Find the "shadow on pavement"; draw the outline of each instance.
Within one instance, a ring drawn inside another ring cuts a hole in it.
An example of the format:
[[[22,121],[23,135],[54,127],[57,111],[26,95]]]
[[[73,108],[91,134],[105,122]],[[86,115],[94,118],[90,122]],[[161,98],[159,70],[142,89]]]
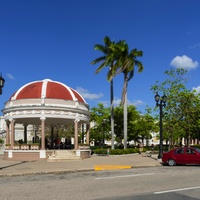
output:
[[[22,161],[22,162],[10,165],[2,167],[0,167],[0,170],[4,169],[18,165],[19,165],[29,162],[27,161]]]

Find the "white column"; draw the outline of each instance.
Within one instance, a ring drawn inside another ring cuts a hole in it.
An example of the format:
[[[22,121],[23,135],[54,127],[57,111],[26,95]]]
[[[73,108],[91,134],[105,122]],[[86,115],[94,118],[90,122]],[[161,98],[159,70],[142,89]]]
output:
[[[45,117],[41,117],[43,118],[40,118],[41,122],[41,130],[42,128],[41,133],[41,150],[44,150],[45,148],[45,122],[46,118]]]
[[[87,124],[86,127],[86,142],[89,146],[90,144],[90,139],[89,134],[90,124]]]
[[[6,144],[10,144],[10,122],[8,121],[6,121]]]
[[[78,149],[78,124],[79,120],[77,118],[74,122],[74,149]]]
[[[13,149],[14,142],[15,138],[15,121],[12,119],[10,119],[11,123],[11,139],[10,137],[11,141],[10,139],[11,145],[11,149]]]

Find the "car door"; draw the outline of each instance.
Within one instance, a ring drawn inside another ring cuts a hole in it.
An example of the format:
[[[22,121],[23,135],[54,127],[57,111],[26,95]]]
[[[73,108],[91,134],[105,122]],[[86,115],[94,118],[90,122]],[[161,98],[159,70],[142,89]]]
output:
[[[186,164],[200,164],[200,154],[196,151],[194,150],[196,149],[191,148],[187,148],[186,151]]]
[[[184,148],[177,148],[174,152],[174,153],[173,157],[177,164],[185,164],[185,159]]]

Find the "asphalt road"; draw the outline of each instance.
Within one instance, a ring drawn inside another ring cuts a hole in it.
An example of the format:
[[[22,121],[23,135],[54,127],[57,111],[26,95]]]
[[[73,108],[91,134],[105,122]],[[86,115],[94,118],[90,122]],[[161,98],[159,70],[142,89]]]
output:
[[[63,174],[34,175],[30,176],[4,177],[0,177],[0,200],[16,200],[20,199],[27,200],[42,200],[46,199],[51,200],[55,199],[64,200],[68,199],[73,200],[115,200],[129,200],[133,199],[140,200],[155,200],[160,199],[164,200],[171,199],[181,200],[185,199],[190,200],[200,199],[200,180],[199,176],[200,168],[199,166],[177,166],[173,167],[164,166],[156,167],[137,168],[120,170],[88,172],[83,172]]]

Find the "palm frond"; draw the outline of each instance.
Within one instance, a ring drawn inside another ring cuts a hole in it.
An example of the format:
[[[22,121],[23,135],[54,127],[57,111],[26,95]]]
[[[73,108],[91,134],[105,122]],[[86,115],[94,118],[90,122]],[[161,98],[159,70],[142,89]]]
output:
[[[105,36],[104,39],[104,43],[108,48],[110,46],[112,42],[111,41],[109,37],[107,36]]]
[[[105,60],[105,56],[102,56],[92,61],[91,64],[93,64],[93,65]]]
[[[105,54],[107,53],[107,47],[106,49],[103,45],[99,44],[96,44],[94,47],[94,49],[99,51]]]
[[[96,69],[95,74],[98,74],[103,68],[107,66],[105,62],[104,62]]]

